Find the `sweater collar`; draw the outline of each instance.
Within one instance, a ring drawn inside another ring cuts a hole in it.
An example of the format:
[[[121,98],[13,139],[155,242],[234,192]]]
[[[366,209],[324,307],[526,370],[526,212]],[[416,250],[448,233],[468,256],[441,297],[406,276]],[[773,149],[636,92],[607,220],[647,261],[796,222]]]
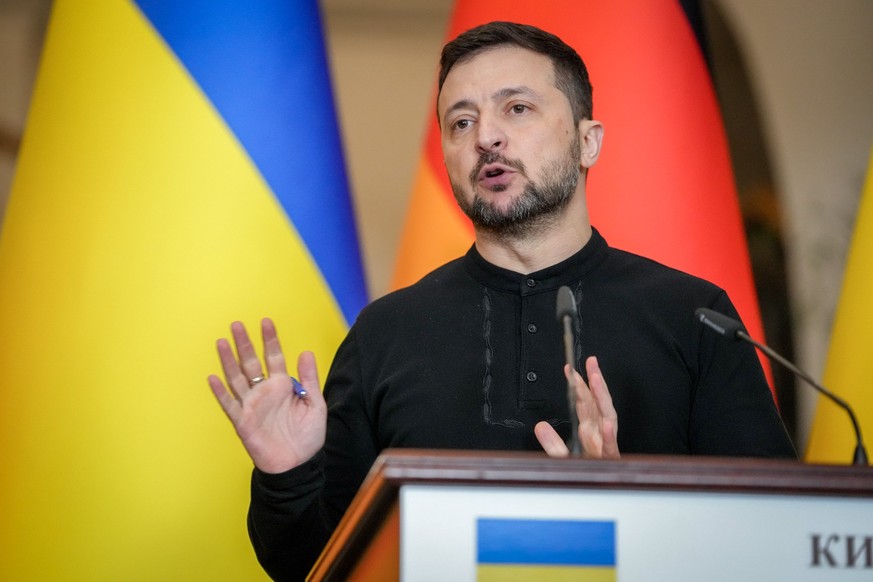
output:
[[[582,249],[565,260],[541,270],[526,275],[496,266],[485,260],[478,252],[474,244],[465,255],[463,263],[468,273],[475,279],[486,286],[502,290],[519,292],[523,295],[556,289],[561,286],[580,281],[589,273],[598,267],[607,256],[608,244],[596,229],[592,228],[592,236]]]

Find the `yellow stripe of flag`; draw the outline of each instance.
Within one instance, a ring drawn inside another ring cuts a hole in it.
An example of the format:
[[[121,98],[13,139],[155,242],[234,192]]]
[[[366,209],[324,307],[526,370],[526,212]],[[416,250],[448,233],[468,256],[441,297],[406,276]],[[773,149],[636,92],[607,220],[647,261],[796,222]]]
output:
[[[528,582],[532,581],[543,582],[614,582],[618,579],[615,567],[598,567],[523,565],[510,564],[492,565],[485,565],[479,564],[477,568],[477,582]]]

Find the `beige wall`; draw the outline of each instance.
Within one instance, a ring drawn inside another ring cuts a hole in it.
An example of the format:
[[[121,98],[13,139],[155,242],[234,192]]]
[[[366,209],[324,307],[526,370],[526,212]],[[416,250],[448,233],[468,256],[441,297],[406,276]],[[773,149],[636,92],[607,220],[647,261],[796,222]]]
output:
[[[386,292],[410,190],[418,161],[428,116],[432,114],[432,92],[437,70],[437,60],[443,41],[451,6],[451,1],[410,2],[404,9],[388,6],[363,9],[359,3],[326,0],[325,5],[325,24],[335,80],[334,85],[354,195],[370,292],[374,298]]]
[[[845,254],[873,134],[873,2],[866,0],[713,0],[727,19],[740,44],[752,80],[775,177],[783,205],[798,359],[815,377],[821,376],[832,317],[840,286]],[[324,0],[323,4],[338,101],[371,294],[375,296],[385,293],[426,122],[432,111],[432,86],[437,58],[453,2],[449,0]],[[0,0],[0,208],[4,208],[12,165],[37,60],[47,0]]]
[[[0,0],[0,221],[3,215],[14,169],[15,156],[23,129],[32,86],[35,76],[49,4],[48,0]]]

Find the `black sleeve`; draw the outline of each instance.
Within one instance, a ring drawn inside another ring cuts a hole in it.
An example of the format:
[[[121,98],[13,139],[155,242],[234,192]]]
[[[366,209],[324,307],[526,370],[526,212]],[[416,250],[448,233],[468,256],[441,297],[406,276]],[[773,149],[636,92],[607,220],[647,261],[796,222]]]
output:
[[[376,413],[370,399],[375,381],[372,376],[363,373],[362,347],[368,343],[360,335],[360,325],[356,323],[339,349],[331,369],[325,391],[328,407],[328,422],[325,449],[325,490],[324,497],[326,508],[338,521],[350,504],[380,451],[376,441]],[[363,314],[359,319],[367,319]]]
[[[304,580],[357,491],[378,453],[373,443],[370,415],[366,409],[355,332],[353,328],[338,350],[326,382],[324,391],[328,406],[326,446],[309,461],[285,473],[269,474],[255,469],[252,476],[251,499],[248,517],[249,536],[260,564],[274,580]]]
[[[781,420],[755,350],[750,344],[721,336],[698,325],[699,358],[700,373],[693,397],[691,420],[689,431],[693,454],[751,457],[772,457],[797,458],[795,450]],[[735,319],[739,320],[739,315],[725,293],[721,292],[709,308]]]
[[[251,485],[251,499],[248,516],[248,532],[257,557],[264,570],[275,580],[290,581],[303,580],[321,551],[333,528],[326,517],[320,499],[324,485],[323,463],[324,455],[323,451],[302,465],[282,474],[268,474],[254,468]]]

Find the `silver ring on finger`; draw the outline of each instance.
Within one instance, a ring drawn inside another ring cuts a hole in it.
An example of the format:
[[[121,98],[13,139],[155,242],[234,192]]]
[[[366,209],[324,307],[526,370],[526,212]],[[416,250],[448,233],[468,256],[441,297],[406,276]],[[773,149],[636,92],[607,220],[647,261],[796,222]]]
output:
[[[265,376],[261,375],[259,375],[255,377],[250,379],[249,382],[250,386],[253,386],[265,380]]]

